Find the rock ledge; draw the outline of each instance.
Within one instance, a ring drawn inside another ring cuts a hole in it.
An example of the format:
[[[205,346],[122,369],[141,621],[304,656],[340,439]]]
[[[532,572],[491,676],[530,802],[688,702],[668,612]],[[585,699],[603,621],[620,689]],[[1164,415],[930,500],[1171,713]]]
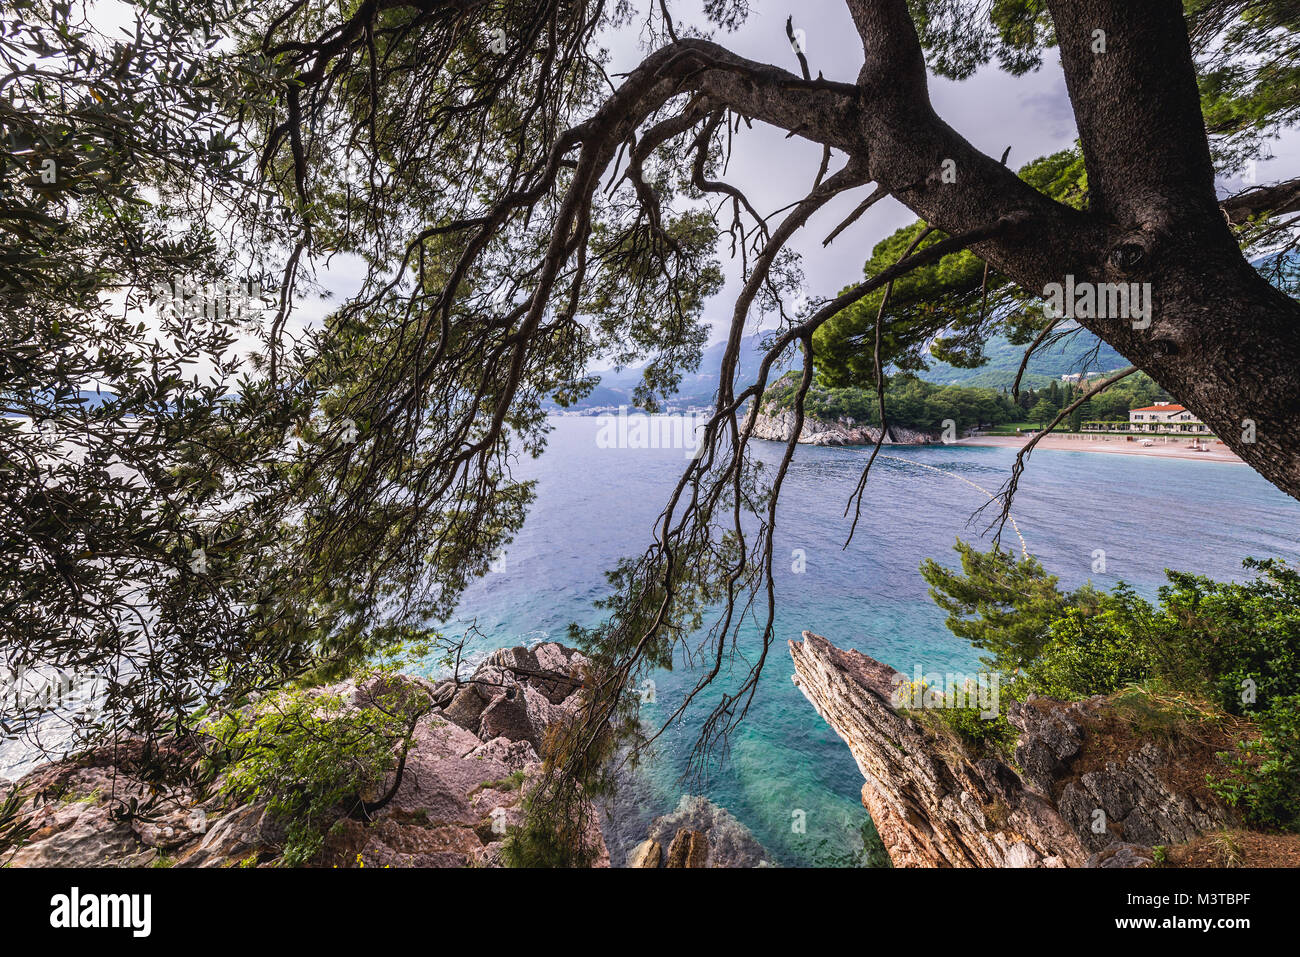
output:
[[[970,759],[955,742],[944,741],[893,706],[894,690],[904,677],[890,667],[857,652],[838,649],[823,637],[805,631],[801,642],[789,642],[795,667],[794,684],[848,745],[864,777],[862,797],[895,866],[1010,867],[1122,867],[1151,865],[1151,846],[1183,843],[1209,830],[1233,825],[1235,816],[1205,789],[1178,783],[1178,765],[1206,760],[1204,742],[1128,742],[1123,748],[1107,736],[1107,699],[1071,703],[1033,697],[1008,709],[1008,721],[1020,731],[1014,759],[1024,775],[997,757]]]

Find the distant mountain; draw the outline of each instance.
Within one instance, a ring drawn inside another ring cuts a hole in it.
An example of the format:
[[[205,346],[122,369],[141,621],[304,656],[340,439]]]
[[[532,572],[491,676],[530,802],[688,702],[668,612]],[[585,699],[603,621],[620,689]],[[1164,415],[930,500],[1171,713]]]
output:
[[[1034,388],[1047,385],[1062,375],[1084,371],[1085,362],[1089,373],[1114,371],[1132,364],[1110,346],[1085,329],[1079,328],[1075,334],[1049,347],[1040,348],[1030,359],[1022,384]],[[994,336],[986,345],[985,352],[988,362],[974,369],[958,368],[945,363],[936,363],[917,377],[937,384],[1000,388],[1012,386],[1026,346],[1013,346],[1003,336]],[[1252,264],[1274,282],[1281,278],[1284,287],[1300,279],[1300,255],[1289,252],[1285,255],[1271,254],[1255,259]],[[1099,347],[1097,354],[1092,358],[1092,349]]]
[[[1063,375],[1086,371],[1090,373],[1113,371],[1131,364],[1115,350],[1082,327],[1076,333],[1053,345],[1040,347],[1030,359],[1022,384],[1028,387],[1044,386]],[[1027,345],[1012,345],[1004,336],[998,335],[989,340],[984,351],[988,362],[976,368],[960,368],[944,363],[934,363],[929,370],[919,373],[919,378],[936,384],[999,388],[1010,387],[1013,383]]]
[[[716,398],[720,370],[726,347],[725,341],[706,347],[696,373],[685,373],[676,394],[666,403],[670,411],[678,411],[692,407],[711,406]],[[632,405],[632,395],[643,374],[644,365],[617,370],[599,370],[600,383],[585,400],[569,408],[580,412],[603,408]],[[741,387],[752,383],[757,375],[763,358],[762,335],[754,334],[742,339],[736,381]],[[790,364],[788,361],[771,370],[769,384],[777,379]]]
[[[1028,388],[1042,387],[1066,374],[1111,372],[1132,364],[1108,344],[1080,326],[1073,335],[1034,352],[1021,383]],[[935,361],[928,370],[918,373],[919,379],[936,384],[1003,389],[1013,385],[1026,345],[1012,345],[1003,335],[991,337],[984,349],[987,362],[976,368],[961,368]],[[676,395],[666,404],[671,411],[714,404],[725,342],[706,347],[697,372],[685,375]],[[632,395],[645,367],[600,371],[601,382],[588,397],[571,409],[578,411],[632,405]],[[763,355],[762,336],[755,334],[743,339],[737,381],[741,387],[754,381]],[[1300,255],[1283,260],[1288,283],[1300,277]],[[769,375],[769,384],[796,363],[789,357]],[[1270,254],[1252,262],[1262,272],[1279,257]]]
[[[917,377],[932,383],[996,388],[1011,387],[1025,347],[1012,345],[1004,337],[996,336],[986,346],[987,364],[973,369],[964,369],[938,362]],[[1023,384],[1027,387],[1042,387],[1062,375],[1081,371],[1090,352],[1101,341],[1081,328],[1076,334],[1061,342],[1040,349],[1031,360]],[[725,343],[717,343],[705,349],[697,372],[685,374],[677,393],[666,403],[669,411],[713,405]],[[643,373],[642,365],[618,370],[599,370],[600,383],[585,400],[571,407],[569,411],[584,412],[621,406],[632,406],[632,395]],[[743,339],[736,383],[742,387],[754,382],[763,356],[762,335],[754,334]],[[1086,365],[1089,372],[1112,371],[1128,364],[1114,349],[1102,342],[1097,358]],[[769,385],[795,364],[788,358],[769,375]]]

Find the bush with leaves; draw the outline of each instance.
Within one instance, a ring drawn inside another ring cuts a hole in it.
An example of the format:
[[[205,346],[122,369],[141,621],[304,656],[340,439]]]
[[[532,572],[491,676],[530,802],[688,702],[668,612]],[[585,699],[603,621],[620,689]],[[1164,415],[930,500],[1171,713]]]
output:
[[[932,599],[949,614],[945,624],[954,634],[969,641],[976,647],[993,653],[985,662],[996,667],[1010,669],[1020,666],[1035,657],[1049,635],[1049,626],[1066,608],[1068,598],[1057,589],[1057,578],[1046,574],[1039,562],[1031,557],[1017,559],[1013,553],[999,548],[983,553],[959,539],[954,547],[961,557],[961,573],[953,571],[928,558],[922,563],[921,574],[929,585]]]
[[[1210,777],[1209,786],[1230,804],[1240,808],[1248,821],[1256,826],[1300,832],[1300,727],[1300,694],[1276,698],[1258,720],[1259,736],[1239,743],[1236,753],[1220,755],[1229,761],[1229,772],[1221,777]]]
[[[1079,594],[1048,627],[1049,638],[1034,657],[1024,663],[1017,686],[1045,695],[1065,700],[1074,700],[1097,694],[1111,694],[1129,685],[1150,680],[1157,673],[1152,663],[1152,654],[1135,635],[1135,628],[1152,616],[1151,606],[1121,583],[1112,593],[1087,592],[1087,603],[1081,603]]]
[[[205,729],[217,742],[212,759],[225,770],[220,792],[239,801],[266,800],[269,813],[287,827],[281,860],[287,866],[307,865],[321,848],[326,830],[343,816],[365,819],[389,801],[396,790],[417,719],[430,708],[408,684],[376,682],[382,689],[359,708],[337,693],[308,689],[283,690],[258,705],[252,713],[228,715]],[[384,795],[379,794],[391,773],[398,775]]]
[[[909,682],[899,688],[898,693],[905,706],[901,710],[923,721],[932,720],[937,722],[957,737],[964,745],[981,754],[991,750],[1006,753],[1014,747],[1018,731],[1007,721],[1004,709],[998,708],[995,714],[990,715],[988,708],[976,704],[977,688],[970,684],[962,688],[951,689],[932,687],[923,682]],[[923,703],[922,707],[913,709],[905,705]]]
[[[1176,695],[1204,703],[1209,712],[1247,717],[1255,721],[1259,736],[1242,742],[1227,775],[1210,783],[1257,825],[1293,829],[1300,825],[1300,574],[1282,561],[1246,559],[1244,567],[1261,573],[1247,582],[1220,582],[1201,576],[1171,571],[1154,606],[1122,582],[1106,594],[1086,585],[1068,594],[1033,560],[1018,561],[1006,551],[979,552],[965,542],[957,542],[963,565],[960,574],[928,561],[921,568],[937,603],[950,612],[948,627],[956,634],[995,652],[993,664],[1015,677],[1005,685],[1005,696],[1020,701],[1031,692],[1069,701],[1136,688],[1152,693]],[[965,740],[976,739],[959,711],[935,710]]]

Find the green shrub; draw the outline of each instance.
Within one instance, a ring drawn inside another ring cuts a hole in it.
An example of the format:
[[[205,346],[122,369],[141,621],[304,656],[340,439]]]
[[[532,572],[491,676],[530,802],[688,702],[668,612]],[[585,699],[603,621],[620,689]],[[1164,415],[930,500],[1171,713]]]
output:
[[[399,707],[350,707],[339,695],[301,690],[284,691],[259,704],[251,718],[236,714],[224,718],[205,729],[220,743],[217,760],[225,768],[221,792],[240,801],[266,800],[269,813],[287,826],[282,861],[286,866],[303,866],[319,852],[326,829],[343,815],[358,815],[397,764],[399,752],[409,745],[413,724]]]
[[[1152,639],[1152,653],[1160,657],[1160,667],[1179,688],[1203,694],[1231,714],[1245,714],[1268,709],[1271,698],[1300,694],[1300,573],[1279,560],[1245,560],[1244,566],[1263,573],[1246,583],[1215,581],[1201,576],[1169,571],[1170,584],[1160,589],[1163,612],[1162,628]]]
[[[543,800],[540,787],[523,798],[524,824],[511,828],[502,846],[502,862],[510,868],[579,868],[592,866],[597,849],[589,839],[589,830],[594,825],[590,808],[577,797]]]
[[[964,743],[980,754],[992,751],[1007,753],[1013,748],[1019,732],[1009,723],[1001,710],[992,718],[984,718],[977,707],[932,709],[926,712],[942,722]]]
[[[1110,694],[1128,685],[1148,681],[1156,674],[1149,653],[1137,633],[1134,623],[1150,617],[1152,607],[1121,585],[1111,595],[1096,595],[1091,607],[1071,606],[1048,626],[1049,637],[1036,656],[1026,664],[1016,688],[1064,700],[1076,700],[1099,694]]]
[[[1230,770],[1225,777],[1209,776],[1209,786],[1230,804],[1240,809],[1248,823],[1258,827],[1300,831],[1300,804],[1296,801],[1300,791],[1300,694],[1275,698],[1268,710],[1258,720],[1260,737],[1240,743],[1238,752],[1220,755],[1230,762]]]
[[[1136,685],[1136,705],[1154,696],[1187,700],[1190,708],[1254,719],[1260,732],[1231,755],[1229,773],[1213,779],[1212,787],[1257,826],[1300,830],[1300,573],[1280,560],[1246,560],[1243,566],[1261,573],[1247,582],[1219,582],[1197,575],[1168,571],[1169,584],[1160,587],[1158,607],[1142,599],[1122,583],[1106,594],[1087,585],[1066,595],[1037,563],[1002,551],[979,552],[959,540],[962,570],[956,573],[928,560],[921,568],[937,604],[949,612],[948,626],[955,634],[994,654],[994,664],[1014,679],[1004,685],[1004,696],[1021,700],[1031,692],[1067,701],[1112,694]],[[936,712],[966,742],[982,737],[977,715]]]
[[[1000,689],[996,712],[990,717],[986,709],[973,702],[977,700],[977,689],[969,684],[964,691],[931,688],[923,682],[918,684],[910,682],[899,690],[904,699],[916,703],[925,702],[922,707],[904,707],[900,710],[924,722],[936,722],[945,727],[965,745],[981,756],[991,751],[1007,754],[1014,745],[1019,732],[1006,720],[1005,709],[1001,707],[1002,693]]]

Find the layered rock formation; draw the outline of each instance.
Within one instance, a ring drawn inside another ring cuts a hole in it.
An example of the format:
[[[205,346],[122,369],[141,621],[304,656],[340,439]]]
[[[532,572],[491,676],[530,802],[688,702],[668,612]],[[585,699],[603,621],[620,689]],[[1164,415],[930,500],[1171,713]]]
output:
[[[537,749],[547,726],[576,709],[582,655],[549,642],[531,649],[513,648],[494,653],[462,684],[405,677],[398,680],[432,708],[418,720],[399,787],[391,800],[367,822],[340,815],[315,863],[324,866],[496,866],[507,829],[522,822],[521,796],[540,767]],[[218,797],[203,798],[184,788],[172,787],[162,792],[131,773],[138,741],[39,767],[18,782],[27,796],[22,825],[33,833],[11,858],[13,866],[140,866],[162,863],[180,866],[227,866],[252,858],[273,860],[284,837],[283,826],[260,803],[229,807]],[[359,686],[350,682],[325,689],[345,696],[355,707],[364,707],[378,690],[374,679]],[[598,864],[608,866],[608,855],[598,829],[592,829]]]
[[[825,446],[874,445],[879,440],[880,428],[853,425],[843,422],[831,422],[805,416],[798,440],[799,443]],[[793,411],[768,409],[757,416],[752,434],[757,438],[787,442],[794,430],[795,416]],[[935,435],[895,426],[887,428],[884,445],[924,445],[935,441]]]
[[[627,866],[636,868],[675,867],[716,867],[721,868],[770,866],[772,862],[763,847],[746,827],[730,813],[702,796],[684,794],[674,812],[658,817],[652,822],[647,839],[630,852],[627,859]]]
[[[955,741],[932,732],[893,706],[895,691],[903,676],[888,666],[854,651],[842,651],[821,637],[805,631],[802,642],[790,642],[796,685],[849,747],[865,779],[862,797],[895,866],[1011,867],[1143,866],[1152,862],[1151,846],[1182,843],[1208,830],[1233,824],[1233,814],[1204,787],[1203,769],[1221,743],[1172,737],[1159,743],[1122,733],[1105,698],[1070,704],[1035,696],[1008,709],[1008,721],[1021,732],[1015,750],[1015,767],[996,757],[973,758]]]

